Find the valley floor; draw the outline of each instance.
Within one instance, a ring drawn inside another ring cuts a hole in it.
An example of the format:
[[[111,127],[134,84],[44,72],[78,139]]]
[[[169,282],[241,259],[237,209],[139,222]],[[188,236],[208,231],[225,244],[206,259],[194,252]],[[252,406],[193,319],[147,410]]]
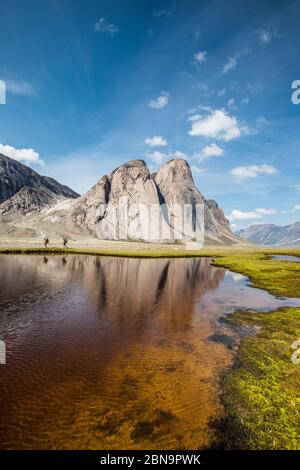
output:
[[[232,314],[227,318],[233,328],[240,328],[246,325],[259,326],[256,336],[247,336],[242,339],[238,351],[235,365],[222,379],[223,401],[227,416],[216,425],[220,431],[220,438],[215,447],[225,448],[260,449],[300,449],[299,424],[300,402],[300,364],[291,360],[300,356],[295,348],[295,341],[300,341],[300,308],[285,308],[278,311],[267,313],[243,311]],[[174,257],[210,256],[214,264],[248,276],[255,287],[265,289],[275,295],[285,297],[300,297],[300,263],[283,260],[272,260],[271,254],[280,254],[300,256],[300,249],[283,249],[225,248],[209,247],[199,250],[186,250],[181,246],[150,245],[134,243],[104,242],[97,244],[91,242],[64,250],[58,245],[45,250],[42,243],[25,244],[20,241],[0,243],[0,253],[81,253],[116,256],[153,257]]]

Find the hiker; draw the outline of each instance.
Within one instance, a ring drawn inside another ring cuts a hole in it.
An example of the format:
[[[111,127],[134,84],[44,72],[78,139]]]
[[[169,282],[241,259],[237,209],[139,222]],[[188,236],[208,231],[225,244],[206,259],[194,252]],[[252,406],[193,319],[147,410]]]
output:
[[[63,244],[64,248],[69,248],[67,247],[68,241],[68,240],[65,236],[63,239]]]
[[[49,239],[50,238],[46,237],[44,239],[44,245],[46,249],[49,243]]]

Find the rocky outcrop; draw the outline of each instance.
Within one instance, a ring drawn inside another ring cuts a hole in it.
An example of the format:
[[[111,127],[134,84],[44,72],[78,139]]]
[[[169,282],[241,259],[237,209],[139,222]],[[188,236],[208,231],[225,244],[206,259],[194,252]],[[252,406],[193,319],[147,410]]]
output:
[[[103,177],[87,193],[80,197],[69,188],[48,177],[41,176],[30,168],[4,155],[0,155],[0,222],[6,222],[7,228],[19,233],[34,230],[39,238],[42,232],[60,237],[63,233],[80,238],[97,238],[103,240],[115,240],[168,243],[204,242],[208,244],[237,244],[241,240],[231,232],[229,224],[223,212],[215,201],[206,199],[195,186],[190,167],[186,161],[181,159],[171,160],[161,167],[157,174],[151,174],[143,160],[134,160],[122,165]]]
[[[31,188],[36,190],[34,194],[38,191],[51,193],[53,196],[71,198],[75,198],[79,196],[75,191],[66,186],[62,185],[55,180],[51,178],[39,175],[39,174],[27,166],[13,159],[2,154],[0,154],[0,204],[14,196],[23,188]],[[28,203],[29,192],[27,190],[26,194]]]
[[[0,205],[0,214],[2,218],[6,216],[10,218],[14,215],[24,215],[28,213],[32,213],[39,212],[45,207],[54,203],[56,199],[56,195],[52,192],[42,187],[40,188],[33,188],[24,186],[13,196],[1,204]]]
[[[218,233],[221,231],[222,232],[226,235],[227,234],[232,234],[229,221],[225,216],[223,211],[219,206],[216,201],[215,201],[211,199],[207,199],[206,202],[213,224],[215,228]]]
[[[74,226],[76,231],[85,231],[101,239],[110,240],[122,240],[162,242],[191,241],[198,241],[196,234],[204,235],[206,240],[215,243],[238,243],[238,238],[232,234],[229,223],[215,201],[205,199],[195,186],[190,167],[185,160],[178,159],[167,162],[156,174],[151,175],[144,161],[136,160],[126,163],[104,177],[86,194],[75,201],[67,219],[68,228]],[[183,213],[180,208],[187,206],[188,225],[180,219]],[[179,207],[179,212],[173,207]],[[201,220],[201,210],[203,216]]]
[[[103,208],[108,203],[111,183],[111,175],[105,175],[88,192],[76,200],[73,205],[69,216],[67,216],[67,222],[69,227],[74,227],[76,231],[86,230],[95,235],[95,226],[103,214]]]
[[[102,177],[96,185],[85,195],[78,199],[75,204],[70,218],[77,230],[87,229],[91,233],[101,239],[110,240],[161,241],[159,234],[159,227],[167,226],[160,208],[160,203],[157,188],[144,161],[136,159],[121,166],[108,175]],[[151,207],[157,209],[158,218],[153,216],[151,225],[149,218]]]
[[[196,187],[194,183],[190,167],[188,163],[182,159],[174,159],[163,165],[154,178],[161,196],[161,200],[170,208],[174,203],[179,205],[186,204],[192,206],[193,216],[192,223],[195,224],[196,208],[203,206],[203,210],[204,234],[207,239],[209,238],[218,242],[222,237],[230,239],[233,239],[229,223],[225,217],[223,212],[215,201],[211,200],[206,200]],[[173,215],[168,210],[169,222],[173,226],[172,219]],[[194,224],[194,229],[198,228]]]

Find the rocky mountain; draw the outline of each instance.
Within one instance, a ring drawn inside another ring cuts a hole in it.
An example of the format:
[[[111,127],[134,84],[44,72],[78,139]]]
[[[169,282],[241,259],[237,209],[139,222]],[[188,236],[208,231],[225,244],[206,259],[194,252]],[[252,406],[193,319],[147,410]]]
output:
[[[163,243],[201,242],[203,237],[206,244],[241,244],[241,239],[232,233],[228,221],[215,201],[206,199],[195,186],[189,164],[181,159],[171,160],[162,166],[157,173],[151,174],[143,160],[134,160],[120,166],[110,173],[101,177],[97,184],[81,197],[69,188],[60,184],[54,180],[40,175],[26,166],[0,154],[0,221],[2,222],[0,232],[20,237],[39,237],[45,232],[53,238],[67,235],[71,238],[152,242]]]
[[[198,232],[196,212],[198,206],[202,207],[204,218],[204,227],[206,243],[232,244],[240,241],[231,231],[228,221],[215,201],[205,199],[195,186],[189,164],[185,160],[175,159],[168,162],[155,174],[151,174],[143,160],[134,160],[123,165],[116,169],[111,173],[102,177],[96,185],[87,193],[75,201],[65,220],[69,230],[74,229],[77,233],[84,232],[96,235],[99,239],[114,240],[124,240],[165,242],[170,241],[175,242],[179,239],[185,241],[189,240],[189,232]],[[190,227],[184,228],[180,218],[182,214],[175,212],[174,207],[183,207],[184,204],[190,206],[189,223]],[[147,207],[154,211],[149,214]]]
[[[34,212],[38,212],[47,206],[53,204],[56,199],[56,194],[42,187],[33,187],[23,186],[19,191],[0,205],[0,214],[3,218],[4,216],[11,217],[15,214],[18,215],[22,214],[23,215]]]
[[[261,245],[275,246],[300,247],[300,223],[299,221],[292,224],[285,226],[280,226],[272,224],[254,224],[250,226],[246,229],[238,232],[238,235],[243,238],[254,242]]]
[[[46,176],[42,176],[27,166],[0,153],[0,214],[4,214],[8,215],[14,212],[20,214],[24,214],[33,211],[37,211],[48,205],[53,204],[59,198],[77,198],[79,195],[67,186],[62,185],[55,180]]]

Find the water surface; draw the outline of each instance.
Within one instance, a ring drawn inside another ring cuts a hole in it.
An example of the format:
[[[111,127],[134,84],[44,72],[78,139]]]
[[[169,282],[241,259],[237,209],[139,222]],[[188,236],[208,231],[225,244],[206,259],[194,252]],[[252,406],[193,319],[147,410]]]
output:
[[[273,255],[272,258],[274,260],[290,261],[293,262],[300,262],[300,257],[296,256],[284,255]]]
[[[268,310],[287,305],[299,305],[299,299],[279,299],[264,291],[249,287],[246,277],[211,266],[209,258],[181,259],[134,259],[88,256],[41,256],[1,255],[0,260],[0,339],[5,340],[7,348],[7,365],[0,365],[0,448],[5,449],[146,449],[202,448],[210,445],[214,437],[210,422],[223,414],[219,398],[218,376],[231,365],[238,338],[221,319],[229,312],[239,308]]]

